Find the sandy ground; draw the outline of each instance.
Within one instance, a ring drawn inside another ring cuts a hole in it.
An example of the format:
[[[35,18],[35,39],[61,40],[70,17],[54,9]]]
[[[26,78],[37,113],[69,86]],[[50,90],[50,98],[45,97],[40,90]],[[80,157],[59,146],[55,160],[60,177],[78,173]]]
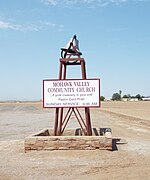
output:
[[[57,151],[43,152],[45,151],[24,153],[24,138],[29,135],[49,127],[53,127],[54,119],[54,109],[43,110],[41,103],[36,103],[0,103],[0,180],[42,180],[55,180],[59,179],[68,180],[86,179],[90,180],[113,179],[125,180],[127,179],[146,180],[150,179],[150,102],[104,102],[101,109],[91,109],[91,118],[93,127],[111,127],[114,139],[121,139],[120,144],[114,144],[113,151],[99,150],[90,151],[92,150],[81,151],[77,150]],[[79,127],[74,117],[72,117],[68,126],[74,128]]]

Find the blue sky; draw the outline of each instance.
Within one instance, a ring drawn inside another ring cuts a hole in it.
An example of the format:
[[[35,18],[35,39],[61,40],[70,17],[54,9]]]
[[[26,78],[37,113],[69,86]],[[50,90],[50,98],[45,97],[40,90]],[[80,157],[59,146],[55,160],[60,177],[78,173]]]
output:
[[[140,94],[146,96],[150,95],[150,71],[149,73],[150,65],[150,0],[12,0],[0,0],[0,100],[38,100],[42,99],[42,79],[58,79],[60,48],[65,46],[69,39],[76,33],[80,43],[80,49],[86,61],[87,75],[88,78],[101,78],[101,94],[107,98],[112,97],[112,94],[122,90],[122,94],[129,94],[133,95]],[[79,69],[74,67],[68,70],[68,77],[80,77],[80,73]]]

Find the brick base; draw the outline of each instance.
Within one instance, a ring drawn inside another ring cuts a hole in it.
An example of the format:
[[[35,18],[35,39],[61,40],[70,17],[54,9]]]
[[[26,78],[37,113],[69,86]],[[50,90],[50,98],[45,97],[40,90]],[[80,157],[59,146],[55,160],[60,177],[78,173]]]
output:
[[[82,133],[81,129],[75,129],[77,130],[71,129],[66,129],[62,136],[53,136],[53,129],[46,129],[36,134],[34,134],[25,138],[25,152],[33,150],[79,150],[88,150],[101,149],[112,150],[112,141],[111,132],[105,132],[106,128],[101,128],[99,131],[95,128],[93,128],[92,132],[92,136],[86,136],[82,135]]]

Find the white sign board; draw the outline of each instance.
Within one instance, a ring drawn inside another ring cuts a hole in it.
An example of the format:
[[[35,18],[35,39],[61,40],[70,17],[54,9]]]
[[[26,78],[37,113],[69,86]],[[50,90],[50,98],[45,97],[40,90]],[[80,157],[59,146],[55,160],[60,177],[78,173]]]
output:
[[[84,79],[86,80],[78,79],[72,79],[68,80],[43,80],[43,107],[48,108],[67,107],[100,107],[100,79]]]

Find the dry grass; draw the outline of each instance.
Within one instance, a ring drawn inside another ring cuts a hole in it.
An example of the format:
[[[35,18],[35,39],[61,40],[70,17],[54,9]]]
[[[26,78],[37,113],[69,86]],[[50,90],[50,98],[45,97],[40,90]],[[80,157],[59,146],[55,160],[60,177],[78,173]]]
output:
[[[107,102],[102,102],[102,105],[101,110],[103,111],[110,112],[118,114],[127,116],[137,118],[139,119],[150,120],[150,101],[145,101],[131,102],[115,101],[109,101]]]

